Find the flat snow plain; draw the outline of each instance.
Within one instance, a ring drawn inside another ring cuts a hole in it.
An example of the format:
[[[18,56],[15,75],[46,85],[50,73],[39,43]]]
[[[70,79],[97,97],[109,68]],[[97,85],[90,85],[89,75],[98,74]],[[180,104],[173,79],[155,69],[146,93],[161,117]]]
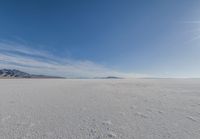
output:
[[[0,139],[113,139],[111,138],[120,139],[200,139],[200,79],[121,79],[117,80],[91,79],[73,79],[2,79],[0,82]]]

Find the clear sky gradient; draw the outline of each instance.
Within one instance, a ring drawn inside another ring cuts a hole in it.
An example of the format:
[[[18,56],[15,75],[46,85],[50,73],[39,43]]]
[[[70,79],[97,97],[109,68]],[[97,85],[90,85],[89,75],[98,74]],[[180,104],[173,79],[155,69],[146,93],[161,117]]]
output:
[[[0,0],[0,66],[3,68],[15,68],[36,73],[44,73],[58,75],[82,77],[94,77],[112,75],[129,77],[143,75],[159,77],[200,77],[200,0]]]

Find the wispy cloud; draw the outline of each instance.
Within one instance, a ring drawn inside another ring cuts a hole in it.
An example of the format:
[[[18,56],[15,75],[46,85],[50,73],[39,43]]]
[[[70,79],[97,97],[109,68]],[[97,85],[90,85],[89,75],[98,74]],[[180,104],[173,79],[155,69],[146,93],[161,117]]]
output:
[[[23,44],[16,43],[10,42],[0,42],[0,68],[13,68],[36,74],[42,74],[53,75],[69,77],[101,77],[110,76],[131,77],[139,77],[143,76],[139,74],[125,73],[121,72],[111,69],[109,69],[103,66],[87,60],[80,60],[66,59],[60,58],[51,54],[46,51],[36,50],[27,46]]]
[[[200,25],[199,27],[200,23],[200,20],[193,20],[189,21],[185,21],[179,22],[184,24],[188,25],[186,26],[191,28],[192,26],[193,29],[189,31],[185,32],[188,34],[190,34],[190,39],[186,41],[190,43],[192,43],[190,42],[196,41],[200,39]]]

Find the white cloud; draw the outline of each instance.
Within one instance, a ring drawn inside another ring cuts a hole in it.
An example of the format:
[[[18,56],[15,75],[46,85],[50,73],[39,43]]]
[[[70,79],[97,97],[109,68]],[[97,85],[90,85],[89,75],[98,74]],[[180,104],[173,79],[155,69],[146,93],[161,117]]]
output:
[[[17,69],[25,71],[31,73],[37,74],[54,75],[68,77],[100,77],[110,76],[131,77],[139,77],[143,76],[139,74],[124,73],[109,69],[103,66],[90,61],[84,60],[63,59],[62,57],[62,60],[58,57],[52,55],[46,51],[42,51],[36,50],[21,44],[10,42],[0,42],[0,68],[6,68]]]

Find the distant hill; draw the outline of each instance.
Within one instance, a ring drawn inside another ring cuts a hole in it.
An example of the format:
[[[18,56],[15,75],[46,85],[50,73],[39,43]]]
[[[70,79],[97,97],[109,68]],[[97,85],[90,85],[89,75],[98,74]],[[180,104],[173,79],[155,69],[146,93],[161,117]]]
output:
[[[124,78],[113,76],[109,76],[105,77],[95,77],[95,79],[122,79]]]
[[[0,78],[64,78],[62,77],[52,76],[44,75],[40,75],[30,74],[19,70],[13,69],[0,69]]]
[[[121,77],[109,76],[107,77],[104,78],[106,79],[123,79]]]

